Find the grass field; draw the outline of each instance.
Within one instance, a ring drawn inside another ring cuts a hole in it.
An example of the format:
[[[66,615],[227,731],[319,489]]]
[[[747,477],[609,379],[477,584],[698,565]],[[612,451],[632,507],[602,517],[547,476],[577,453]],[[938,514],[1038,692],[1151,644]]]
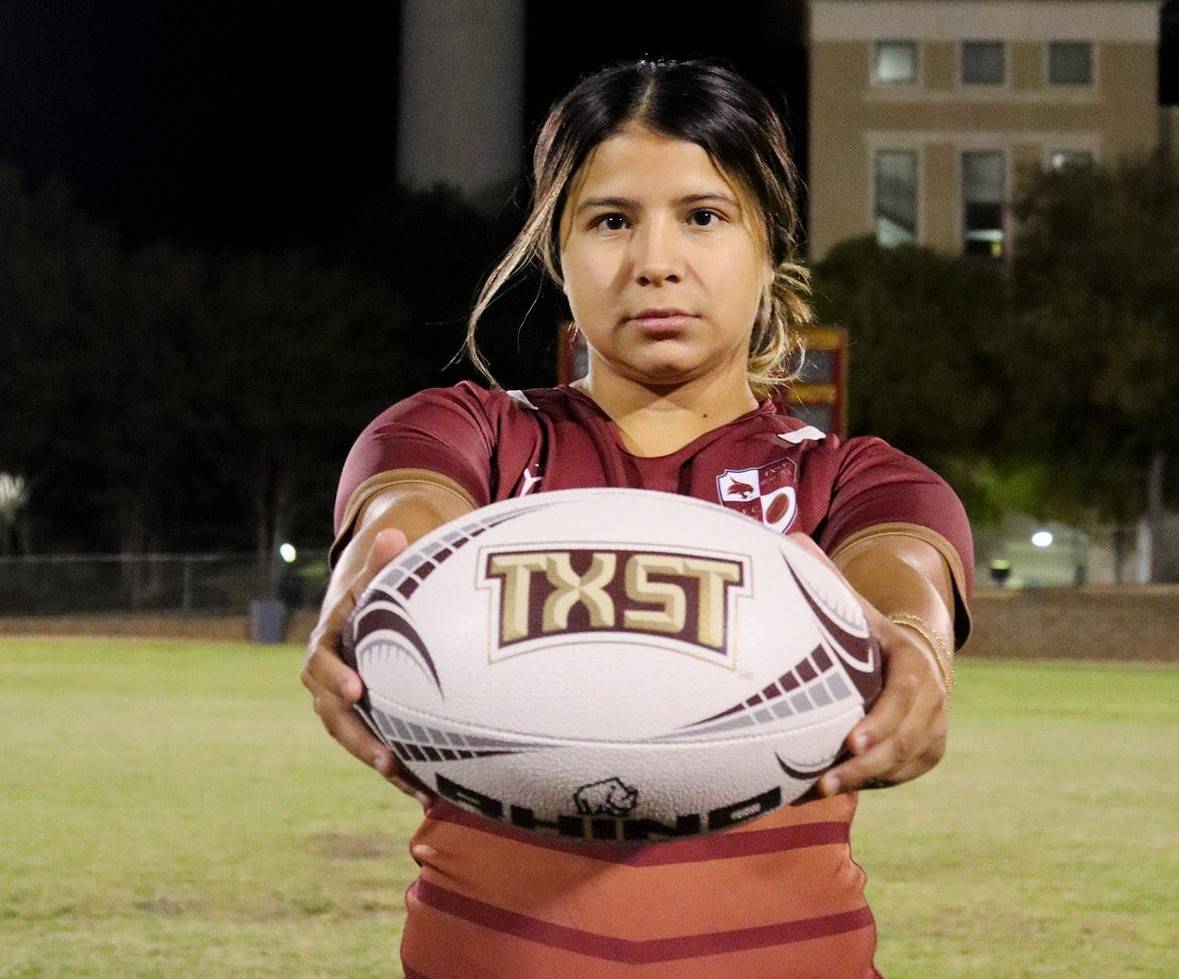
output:
[[[0,639],[0,977],[396,977],[403,894],[416,869],[405,849],[421,810],[343,753],[324,734],[297,679],[299,648],[136,640]],[[887,977],[1179,977],[1179,787],[1174,750],[1179,741],[1179,669],[962,661],[950,751],[938,769],[907,786],[863,794],[853,840],[880,932],[877,964]]]

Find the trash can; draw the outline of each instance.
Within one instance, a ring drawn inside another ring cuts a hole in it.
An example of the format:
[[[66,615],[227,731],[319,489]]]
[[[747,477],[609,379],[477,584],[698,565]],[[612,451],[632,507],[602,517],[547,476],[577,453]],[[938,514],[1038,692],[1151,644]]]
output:
[[[282,643],[284,635],[286,618],[286,606],[280,599],[274,598],[252,600],[250,604],[250,631],[251,641],[261,643]]]

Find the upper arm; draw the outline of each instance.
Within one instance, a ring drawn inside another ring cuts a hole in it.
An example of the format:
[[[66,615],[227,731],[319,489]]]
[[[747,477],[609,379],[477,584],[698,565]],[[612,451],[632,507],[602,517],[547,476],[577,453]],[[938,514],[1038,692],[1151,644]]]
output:
[[[456,482],[442,474],[421,470],[393,470],[380,474],[384,478],[379,488],[373,491],[358,508],[354,532],[359,533],[374,524],[393,525],[405,532],[408,542],[412,542],[437,526],[477,509],[469,496]]]
[[[345,511],[345,516],[329,552],[329,566],[334,569],[343,551],[351,541],[362,534],[366,536],[385,526],[394,526],[403,532],[409,544],[444,523],[476,509],[475,502],[461,485],[446,475],[428,470],[412,469],[386,470],[365,481],[352,496]]]
[[[968,519],[958,497],[944,479],[922,463],[878,438],[859,438],[842,445],[828,512],[817,533],[818,543],[845,572],[854,565],[856,573],[886,585],[886,566],[917,571],[934,589],[953,624],[954,645],[962,646],[971,631],[969,603],[973,590],[973,541]]]
[[[952,618],[955,610],[955,592],[965,589],[961,571],[952,566],[960,564],[950,544],[942,538],[939,546],[932,541],[937,535],[925,527],[897,523],[870,528],[841,544],[831,555],[832,560],[846,575],[851,568],[858,575],[865,574],[861,569],[885,552],[929,582]],[[946,555],[947,551],[953,556],[949,560]]]
[[[357,437],[347,456],[340,475],[333,515],[333,541],[327,558],[332,569],[353,535],[373,519],[384,519],[395,505],[398,519],[412,521],[406,531],[423,526],[428,514],[448,514],[447,519],[490,502],[490,485],[495,436],[484,407],[488,393],[471,385],[461,384],[451,388],[428,389],[394,404],[374,418]]]
[[[954,641],[958,633],[955,595],[961,584],[955,582],[954,573],[939,549],[918,535],[892,530],[861,536],[856,541],[837,549],[830,557],[853,587],[878,610],[887,616],[902,613],[916,616],[936,631],[951,648],[961,644]]]
[[[325,601],[325,607],[337,607],[346,589],[354,588],[358,576],[363,572],[363,583],[367,584],[372,572],[366,571],[376,536],[385,528],[392,527],[402,531],[408,545],[438,527],[475,508],[462,492],[457,492],[447,476],[418,470],[397,470],[382,474],[383,482],[354,504],[355,514],[333,544],[330,560],[332,575]]]

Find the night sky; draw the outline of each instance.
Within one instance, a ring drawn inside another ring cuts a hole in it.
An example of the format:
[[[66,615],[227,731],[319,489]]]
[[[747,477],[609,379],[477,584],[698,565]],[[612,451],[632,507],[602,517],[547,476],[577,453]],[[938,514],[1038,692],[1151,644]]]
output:
[[[136,242],[161,237],[206,246],[268,247],[288,241],[326,241],[395,174],[400,3],[389,0],[233,0],[2,0],[0,18],[0,157],[20,166],[34,183],[53,172],[69,181],[86,211],[116,220]],[[620,58],[716,55],[729,59],[782,108],[805,177],[806,61],[803,0],[754,0],[727,6],[723,17],[686,16],[683,3],[630,3],[581,4],[584,19],[570,26],[568,4],[530,3],[527,13],[525,135],[531,138],[549,106],[586,71]],[[1165,7],[1160,99],[1179,103],[1179,0]]]

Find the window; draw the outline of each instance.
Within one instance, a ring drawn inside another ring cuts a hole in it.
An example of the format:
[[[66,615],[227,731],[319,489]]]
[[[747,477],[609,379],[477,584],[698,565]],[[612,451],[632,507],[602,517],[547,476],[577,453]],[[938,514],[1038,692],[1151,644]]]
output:
[[[1048,80],[1051,85],[1092,85],[1092,53],[1090,41],[1056,41],[1049,43],[1048,54]]]
[[[963,245],[963,251],[969,254],[983,254],[1001,258],[1004,252],[1003,205],[1005,193],[1005,154],[1001,151],[970,151],[962,153]]]
[[[961,80],[964,85],[1002,85],[1005,80],[1005,64],[1003,43],[999,41],[965,41],[961,48]]]
[[[875,230],[878,241],[886,247],[917,241],[917,152],[909,150],[879,150],[875,156]]]
[[[918,65],[917,44],[912,41],[880,41],[876,43],[873,71],[873,79],[875,83],[884,85],[905,84],[915,84],[917,80]]]
[[[1087,150],[1058,150],[1052,152],[1050,156],[1050,164],[1052,169],[1059,170],[1069,167],[1080,167],[1092,165],[1094,156]]]

